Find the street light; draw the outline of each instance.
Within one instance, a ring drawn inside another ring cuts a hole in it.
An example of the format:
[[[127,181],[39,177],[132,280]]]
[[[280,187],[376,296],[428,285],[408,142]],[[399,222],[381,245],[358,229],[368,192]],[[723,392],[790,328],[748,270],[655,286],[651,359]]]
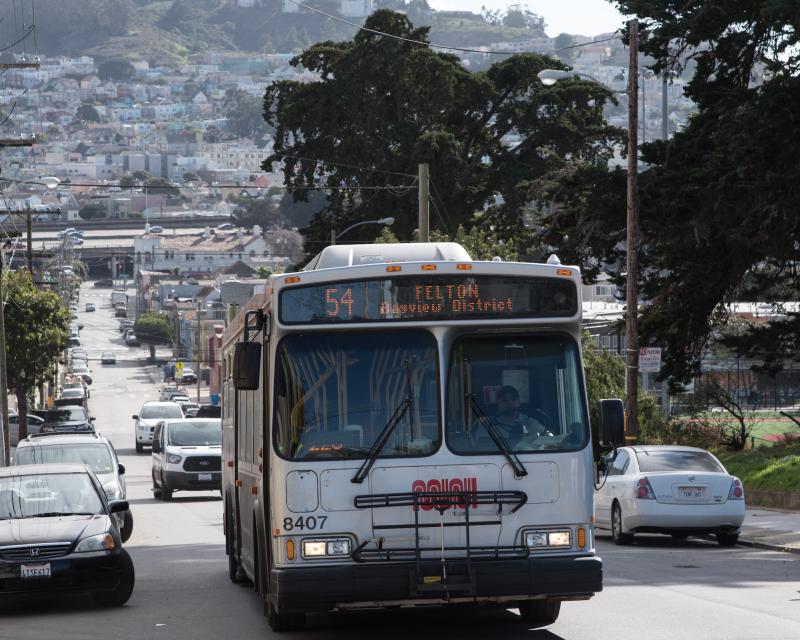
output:
[[[331,229],[331,245],[335,245],[336,241],[349,231],[357,226],[369,224],[376,224],[390,226],[395,222],[395,217],[387,217],[377,220],[361,221],[350,226],[337,235],[335,229]]]
[[[638,81],[640,75],[638,71],[638,21],[634,19],[628,22],[629,49],[628,94],[628,142],[626,240],[626,310],[626,394],[625,403],[627,418],[626,438],[635,442],[638,438],[638,381],[639,359],[638,336],[638,248],[639,244],[638,233],[638,146],[637,133]],[[551,86],[560,80],[584,77],[606,87],[590,76],[573,71],[546,69],[536,75],[545,86]]]

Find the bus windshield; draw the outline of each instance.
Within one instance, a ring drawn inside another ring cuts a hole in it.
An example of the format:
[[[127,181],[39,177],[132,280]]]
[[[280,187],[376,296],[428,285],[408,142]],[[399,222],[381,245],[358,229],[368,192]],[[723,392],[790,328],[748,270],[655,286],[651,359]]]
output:
[[[459,454],[525,452],[579,449],[586,444],[588,432],[580,373],[580,362],[577,345],[567,336],[482,336],[461,336],[453,346],[446,402],[446,416],[447,444],[452,451]]]
[[[310,334],[288,336],[280,344],[277,356],[276,387],[274,396],[275,412],[275,448],[282,457],[294,459],[364,458],[383,430],[392,424],[389,437],[379,457],[416,456],[432,454],[438,447],[440,438],[438,411],[437,351],[434,338],[429,332],[412,330],[407,332]]]

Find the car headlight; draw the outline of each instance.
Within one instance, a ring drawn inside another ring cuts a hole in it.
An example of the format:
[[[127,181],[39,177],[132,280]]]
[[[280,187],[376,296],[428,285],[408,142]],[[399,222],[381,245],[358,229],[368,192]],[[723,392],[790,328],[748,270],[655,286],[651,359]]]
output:
[[[180,463],[182,459],[180,455],[174,454],[168,454],[167,458],[167,462],[171,464],[176,464]]]
[[[110,482],[103,485],[104,490],[108,499],[111,500],[115,500],[122,499],[122,494],[121,487],[115,482]]]
[[[303,553],[303,557],[308,558],[343,557],[350,555],[350,540],[346,538],[334,538],[332,539],[326,539],[304,540],[302,545]]]
[[[107,533],[85,538],[79,542],[75,549],[75,552],[88,552],[113,550],[116,546],[113,536]]]

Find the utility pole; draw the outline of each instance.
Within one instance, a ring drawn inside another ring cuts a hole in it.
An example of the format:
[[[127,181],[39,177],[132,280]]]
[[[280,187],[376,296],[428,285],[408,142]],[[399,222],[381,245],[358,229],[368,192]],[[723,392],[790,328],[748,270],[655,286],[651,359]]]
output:
[[[418,242],[429,242],[429,166],[426,162],[418,165],[418,179],[419,185],[418,196],[419,218],[418,227],[419,225],[419,233]]]
[[[665,69],[662,73],[662,139],[665,143],[669,138],[668,120],[668,74]]]
[[[5,329],[4,314],[3,274],[4,260],[2,245],[0,245],[0,415],[0,427],[2,430],[2,459],[0,462],[3,466],[8,466],[10,459],[9,423],[8,408],[8,391],[6,361]]]
[[[638,142],[637,138],[638,58],[638,21],[634,19],[629,21],[629,50],[630,56],[628,80],[628,156],[627,179],[626,251],[627,274],[626,279],[626,412],[627,421],[626,439],[635,443],[639,436],[638,413],[638,373],[639,359],[638,336]]]
[[[200,402],[200,364],[201,340],[201,319],[202,301],[198,301],[197,320],[197,342],[196,365],[195,371],[196,377],[196,394],[198,405]]]

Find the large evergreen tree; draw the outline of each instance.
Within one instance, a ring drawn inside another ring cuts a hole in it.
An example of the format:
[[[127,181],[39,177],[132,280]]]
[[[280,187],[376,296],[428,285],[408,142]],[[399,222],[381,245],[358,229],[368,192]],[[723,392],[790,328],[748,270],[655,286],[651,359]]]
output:
[[[762,0],[731,2],[724,0],[619,0],[620,11],[639,16],[644,34],[642,49],[657,61],[654,71],[696,69],[685,91],[699,107],[687,126],[665,145],[661,140],[643,146],[641,155],[647,166],[640,178],[642,293],[646,300],[641,328],[647,341],[666,347],[664,373],[677,381],[686,381],[696,373],[709,338],[725,319],[727,302],[738,300],[798,300],[800,285],[795,269],[800,255],[800,165],[795,158],[800,136],[797,106],[800,102],[797,3]],[[589,276],[604,267],[623,280],[625,223],[625,173],[620,169],[612,170],[577,163],[546,185],[558,212],[544,216],[543,239],[560,247],[561,257],[589,266]],[[775,368],[783,357],[798,357],[797,314],[790,314],[766,331],[746,335],[748,354],[765,356]]]
[[[473,214],[489,209],[480,222],[508,236],[522,239],[522,218],[531,198],[524,185],[561,166],[566,156],[604,164],[621,132],[603,121],[602,106],[611,95],[597,84],[580,82],[546,88],[538,82],[536,74],[546,67],[564,68],[558,60],[538,55],[512,56],[477,74],[464,69],[458,58],[412,41],[427,42],[428,28],[415,28],[405,15],[381,9],[367,19],[365,27],[407,39],[402,40],[360,30],[351,42],[320,42],[299,55],[293,63],[320,74],[317,82],[279,81],[269,86],[264,97],[265,117],[276,129],[274,152],[263,164],[283,163],[285,178],[296,200],[306,199],[309,187],[328,187],[327,207],[316,215],[305,231],[308,252],[315,253],[326,243],[332,227],[340,230],[357,221],[390,215],[396,217],[393,229],[401,240],[409,240],[417,224],[417,187],[415,180],[418,163],[429,162],[432,179],[432,227],[454,234],[459,224],[471,225]],[[363,227],[353,231],[353,240],[368,239],[374,230]]]

